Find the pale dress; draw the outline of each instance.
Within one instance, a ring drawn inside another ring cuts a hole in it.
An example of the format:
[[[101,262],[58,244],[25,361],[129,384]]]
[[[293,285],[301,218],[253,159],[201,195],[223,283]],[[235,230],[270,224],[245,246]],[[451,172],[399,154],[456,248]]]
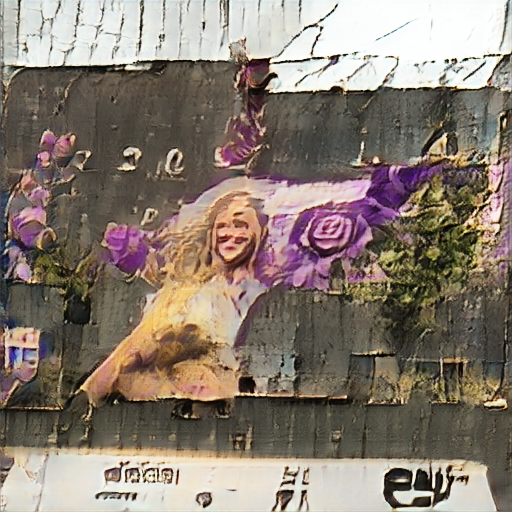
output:
[[[99,405],[106,395],[119,391],[127,400],[146,400],[175,397],[202,400],[215,400],[233,397],[238,390],[238,376],[239,364],[232,351],[238,331],[250,307],[257,297],[267,289],[256,279],[248,278],[237,284],[230,283],[222,276],[216,276],[205,283],[194,283],[177,288],[164,285],[147,308],[140,323],[134,330],[93,373],[81,387],[88,395],[92,404]]]

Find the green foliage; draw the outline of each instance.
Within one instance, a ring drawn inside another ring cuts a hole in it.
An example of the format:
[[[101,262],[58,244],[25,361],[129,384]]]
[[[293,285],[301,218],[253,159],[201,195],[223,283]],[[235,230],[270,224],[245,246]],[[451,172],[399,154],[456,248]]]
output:
[[[384,227],[382,234],[369,248],[388,277],[386,284],[345,284],[343,291],[347,297],[353,300],[384,299],[386,313],[396,322],[400,322],[402,328],[409,329],[420,326],[422,316],[420,312],[438,302],[460,293],[476,263],[476,254],[480,233],[478,225],[473,220],[484,205],[488,197],[486,168],[454,169],[436,176],[411,197],[408,210],[395,222]]]
[[[48,252],[37,250],[34,254],[34,275],[37,282],[49,286],[60,288],[66,288],[72,272],[64,263],[63,253],[62,248],[58,247]]]
[[[101,264],[101,260],[98,256],[97,251],[91,251],[87,257],[82,260],[76,269],[69,268],[65,263],[62,247],[57,247],[48,252],[38,251],[34,254],[34,274],[38,283],[45,285],[60,288],[66,297],[75,296],[82,300],[86,298],[96,278],[98,268]]]

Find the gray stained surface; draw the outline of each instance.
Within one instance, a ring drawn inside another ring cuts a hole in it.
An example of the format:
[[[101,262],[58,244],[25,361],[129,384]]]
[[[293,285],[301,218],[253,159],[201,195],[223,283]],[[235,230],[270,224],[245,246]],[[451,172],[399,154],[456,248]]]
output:
[[[413,347],[407,338],[391,340],[380,323],[379,304],[346,304],[337,296],[275,290],[260,299],[247,328],[248,373],[255,377],[271,376],[277,388],[287,385],[297,394],[346,396],[350,402],[320,398],[238,397],[228,418],[219,418],[207,412],[202,420],[172,418],[173,401],[116,404],[96,410],[89,425],[78,423],[58,437],[59,410],[2,410],[2,446],[80,446],[138,449],[155,447],[247,457],[274,456],[298,457],[468,459],[487,463],[492,490],[501,510],[512,509],[511,482],[512,425],[510,411],[488,411],[480,405],[438,402],[427,386],[412,393],[406,405],[395,405],[397,380],[407,368],[421,369],[427,379],[444,379],[449,401],[458,402],[463,387],[458,367],[438,366],[441,358],[465,365],[463,374],[490,388],[510,377],[510,290],[474,288],[455,301],[439,305],[435,313],[443,329],[429,334]],[[163,219],[177,212],[179,200],[192,200],[208,185],[228,176],[213,167],[214,148],[221,143],[226,120],[231,116],[233,66],[228,63],[154,63],[152,71],[127,73],[96,68],[24,70],[12,78],[3,106],[3,191],[7,191],[36,152],[39,138],[44,129],[78,134],[78,149],[92,149],[88,172],[81,173],[73,184],[76,194],[64,187],[54,204],[56,230],[71,264],[79,259],[90,240],[99,240],[110,220],[138,225],[146,208],[158,208]],[[382,160],[398,164],[420,154],[434,127],[443,122],[457,134],[460,151],[484,150],[504,139],[502,116],[510,118],[510,94],[492,88],[470,91],[439,89],[423,90],[378,90],[374,92],[281,94],[268,95],[265,117],[268,146],[261,156],[253,175],[276,175],[299,180],[354,178],[362,174],[348,164],[359,155],[361,141],[365,141],[367,158],[378,154]],[[78,379],[137,325],[148,288],[143,282],[126,283],[113,275],[102,278],[93,293],[90,324],[82,326],[64,323],[62,298],[55,289],[17,285],[1,289],[16,322],[44,329],[53,337],[53,349],[62,359],[61,398],[71,392]],[[160,181],[155,178],[156,168],[173,146],[184,153],[184,181]],[[143,155],[138,169],[131,173],[118,172],[124,147],[139,146]],[[28,393],[39,407],[49,406],[43,383],[35,382]],[[502,220],[502,233],[510,229],[510,218]],[[369,400],[388,403],[368,405]]]

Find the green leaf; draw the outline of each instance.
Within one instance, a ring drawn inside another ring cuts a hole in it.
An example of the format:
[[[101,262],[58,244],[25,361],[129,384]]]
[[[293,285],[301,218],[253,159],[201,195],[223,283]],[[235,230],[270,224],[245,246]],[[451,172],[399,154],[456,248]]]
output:
[[[435,246],[433,246],[425,252],[425,256],[431,260],[436,261],[439,257],[441,254],[441,252],[439,248]]]

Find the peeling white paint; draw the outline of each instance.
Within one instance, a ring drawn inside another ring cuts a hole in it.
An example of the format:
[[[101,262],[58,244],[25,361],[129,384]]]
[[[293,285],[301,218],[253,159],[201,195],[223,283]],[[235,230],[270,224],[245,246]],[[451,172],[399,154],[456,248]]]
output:
[[[120,37],[117,45],[117,49],[114,53],[114,64],[123,64],[137,62],[138,41],[140,14],[140,3],[135,1],[127,2],[123,1],[118,3],[120,3],[123,9],[123,13],[120,30]]]
[[[503,40],[506,0],[476,0],[462,1],[458,0],[444,1],[385,2],[342,0],[335,11],[322,24],[324,29],[314,51],[314,56],[324,56],[342,53],[361,53],[365,55],[392,55],[401,59],[419,61],[482,56],[492,54],[509,53],[511,49],[511,40]]]
[[[432,60],[503,55],[511,52],[510,20],[505,19],[507,0],[399,1],[380,2],[372,0],[239,0],[229,2],[225,0],[59,0],[3,0],[4,62],[10,66],[46,66],[61,60],[45,52],[38,53],[34,38],[29,49],[23,47],[29,36],[41,38],[44,21],[51,22],[52,44],[56,39],[61,45],[58,51],[66,51],[64,45],[73,48],[80,41],[91,46],[112,46],[100,40],[101,34],[111,34],[119,40],[115,58],[110,56],[109,64],[130,63],[135,60],[186,59],[226,60],[229,56],[229,43],[246,36],[248,50],[253,57],[268,57],[280,55],[281,59],[305,59],[311,56],[322,57],[345,54],[392,56],[405,60],[419,62]],[[91,51],[87,59],[84,51],[73,52],[66,59],[66,64],[76,66],[105,64],[107,60],[100,52]],[[292,44],[282,53],[284,47],[293,40]]]
[[[138,26],[142,34],[139,54],[138,56],[139,60],[154,60],[156,56],[156,52],[159,44],[159,39],[161,23],[163,16],[163,2],[159,1],[155,1],[150,4],[148,2],[144,2],[143,21],[142,27]]]
[[[368,64],[360,68],[357,73],[356,73],[348,79],[349,89],[356,90],[365,90],[363,89],[373,90],[377,89],[380,85],[385,84],[391,74],[398,65],[398,60],[393,58],[379,57],[369,59]]]
[[[102,14],[103,10],[102,7],[105,3],[104,0],[86,0],[81,6],[81,10],[79,18],[79,24],[94,26],[99,27],[102,22]]]
[[[271,92],[320,91],[338,87],[348,91],[375,90],[381,87],[404,88],[436,87],[443,86],[475,89],[491,85],[511,91],[510,78],[492,76],[500,59],[512,51],[512,15],[511,0],[463,0],[405,2],[398,0],[383,2],[371,0],[261,0],[6,0],[2,3],[3,25],[3,64],[11,67],[82,66],[131,66],[156,60],[197,60],[226,61],[230,59],[229,43],[247,38],[247,48],[252,58],[270,58],[273,69],[280,77],[271,83]]]
[[[460,62],[447,63],[444,61],[431,61],[420,64],[416,64],[410,61],[401,63],[388,84],[391,87],[401,88],[424,87],[434,87],[442,85],[471,89],[485,87],[494,70],[500,59],[499,57],[487,57],[485,58],[467,59]]]
[[[338,86],[347,91],[374,90],[382,86],[401,89],[406,88],[437,87],[443,86],[467,89],[478,89],[489,85],[489,81],[501,57],[492,57],[447,61],[429,61],[422,63],[411,61],[400,61],[392,57],[371,57],[361,58],[348,55],[333,59],[317,59],[295,62],[272,62],[271,69],[279,77],[271,82],[269,90],[274,93],[287,92],[322,91]]]

